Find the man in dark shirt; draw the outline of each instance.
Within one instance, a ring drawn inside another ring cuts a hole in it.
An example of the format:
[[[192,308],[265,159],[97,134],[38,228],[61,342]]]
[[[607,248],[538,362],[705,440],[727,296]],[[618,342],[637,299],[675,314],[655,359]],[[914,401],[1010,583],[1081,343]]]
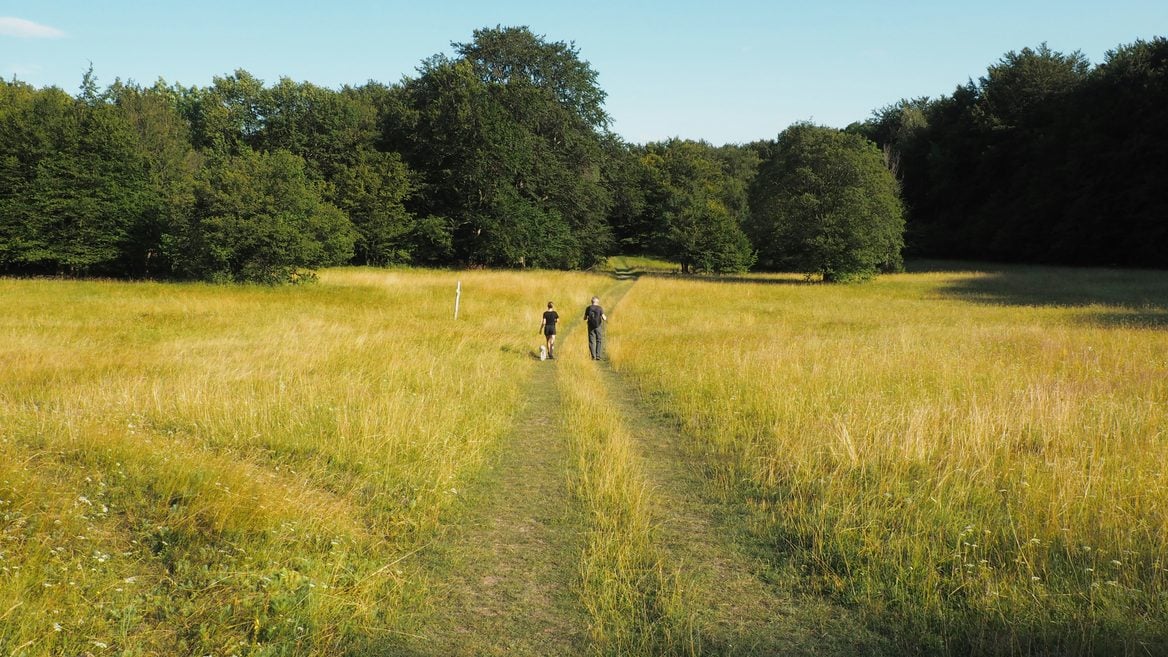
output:
[[[584,318],[587,322],[588,332],[589,349],[593,360],[600,360],[603,352],[603,326],[607,318],[602,308],[599,304],[599,298],[594,296],[591,300],[591,305],[586,308],[584,312]]]

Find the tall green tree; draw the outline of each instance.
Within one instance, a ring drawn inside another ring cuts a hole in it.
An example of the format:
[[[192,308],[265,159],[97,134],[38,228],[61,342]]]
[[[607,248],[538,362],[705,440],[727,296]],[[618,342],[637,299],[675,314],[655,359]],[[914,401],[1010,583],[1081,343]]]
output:
[[[351,220],[358,233],[355,249],[357,262],[377,266],[410,262],[415,250],[434,245],[424,243],[429,234],[403,205],[414,189],[410,172],[398,154],[364,149],[357,152],[355,162],[342,166],[334,175],[332,193],[335,203]]]
[[[133,127],[103,93],[98,92],[91,70],[84,77],[81,94],[75,99],[55,88],[34,91],[19,83],[4,83],[2,100],[7,106],[0,117],[0,177],[5,191],[0,192],[0,265],[10,270],[73,275],[114,275],[128,273],[134,255],[134,234],[152,203],[148,166],[139,147]]]
[[[1168,89],[1165,85],[1166,40],[1161,38],[1120,47],[1092,70],[1082,53],[1061,54],[1044,46],[1008,53],[988,68],[985,75],[919,107],[913,102],[880,110],[860,129],[893,155],[908,210],[907,242],[911,253],[928,256],[1071,264],[1165,266],[1168,260],[1156,246],[1165,238],[1165,196],[1157,191],[1166,174],[1164,159],[1157,154],[1166,144]]]
[[[753,168],[749,163],[734,160],[705,142],[671,140],[663,143],[647,145],[640,164],[645,168],[647,189],[645,211],[647,218],[639,224],[659,237],[655,251],[660,255],[677,260],[684,272],[742,272],[754,263],[754,253],[742,226],[748,207],[744,181],[734,175],[735,165]]]
[[[886,167],[899,178],[903,161],[907,152],[911,153],[920,144],[922,137],[928,126],[927,112],[931,101],[926,96],[909,100],[904,99],[874,111],[872,117],[865,122],[852,124],[847,130],[861,135],[880,146]]]
[[[1037,49],[1025,48],[1018,52],[1010,51],[995,64],[990,66],[980,81],[981,103],[986,121],[993,127],[1018,127],[1046,118],[1041,116],[1043,108],[1051,108],[1053,98],[1072,92],[1086,79],[1090,69],[1089,63],[1084,55],[1077,51],[1067,55],[1051,50],[1044,42]]]
[[[281,78],[274,86],[262,88],[259,94],[259,110],[262,115],[262,125],[255,137],[255,148],[264,151],[286,150],[304,158],[311,176],[330,182],[341,168],[355,163],[374,147],[379,137],[378,111],[368,96],[327,89],[307,82],[297,83],[288,78]]]
[[[1159,38],[1122,45],[1107,53],[1105,58],[1065,101],[1058,122],[1059,160],[1048,162],[1044,169],[1056,173],[1049,186],[1058,186],[1056,198],[1061,201],[1053,210],[1045,228],[1051,238],[1046,260],[1075,264],[1118,265],[1168,268],[1168,255],[1163,247],[1168,241],[1168,195],[1163,192],[1168,175],[1168,91],[1168,38]]]
[[[603,106],[606,94],[597,82],[597,74],[586,60],[581,59],[578,48],[571,42],[548,42],[541,36],[537,36],[527,27],[498,27],[474,30],[472,42],[452,44],[459,58],[470,63],[478,77],[486,84],[508,86],[513,84],[538,89],[566,111],[570,118],[594,129],[606,129],[610,120]]]
[[[137,148],[147,167],[151,201],[133,232],[130,241],[130,274],[137,276],[168,276],[174,274],[173,264],[167,256],[166,243],[170,235],[183,231],[193,211],[195,178],[204,160],[192,146],[190,125],[181,112],[180,103],[185,91],[160,81],[148,88],[118,82],[111,86],[109,93],[118,110],[132,127],[137,136]]]
[[[612,197],[601,176],[607,157],[602,144],[607,118],[602,111],[603,92],[595,83],[595,74],[570,43],[549,43],[526,28],[496,28],[476,31],[472,43],[454,44],[457,57],[436,56],[423,63],[419,77],[406,82],[404,89],[406,112],[396,113],[387,124],[387,143],[405,154],[410,167],[420,173],[421,184],[414,212],[420,216],[444,217],[449,223],[455,257],[470,263],[508,266],[587,267],[599,261],[612,249],[612,235],[606,220]]]
[[[763,267],[819,274],[827,282],[866,279],[883,270],[898,270],[902,265],[904,219],[897,184],[876,146],[861,136],[809,124],[796,124],[780,134],[772,157],[763,164],[751,192],[751,219],[748,226]]]
[[[286,151],[262,153],[244,149],[240,154],[209,160],[197,179],[195,215],[185,234],[175,236],[177,251],[173,256],[184,272],[194,277],[222,281],[246,281],[272,284],[297,280],[308,268],[344,264],[352,257],[357,232],[342,211],[323,201],[318,183],[311,182],[301,158]]]
[[[239,69],[230,75],[214,78],[211,87],[191,90],[182,106],[192,129],[192,141],[196,148],[205,153],[220,155],[234,155],[242,153],[246,149],[258,146],[261,132],[264,126],[264,83],[245,70]]]
[[[615,135],[609,135],[603,142],[606,153],[606,165],[602,170],[603,181],[613,200],[609,210],[608,222],[616,242],[615,247],[621,254],[635,255],[653,253],[660,245],[661,235],[658,231],[657,218],[646,211],[648,185],[650,173],[641,160],[643,149],[627,143]]]

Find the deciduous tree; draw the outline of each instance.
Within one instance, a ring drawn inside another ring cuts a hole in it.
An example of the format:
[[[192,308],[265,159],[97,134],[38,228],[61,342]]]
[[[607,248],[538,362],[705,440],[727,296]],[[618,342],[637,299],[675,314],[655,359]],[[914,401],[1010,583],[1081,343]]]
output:
[[[727,163],[717,149],[704,142],[671,140],[664,143],[648,145],[641,160],[647,185],[645,211],[649,218],[639,223],[659,236],[656,253],[679,261],[683,272],[742,272],[754,263],[754,253],[741,225],[747,209],[744,185],[729,172]]]
[[[821,275],[826,282],[868,278],[882,270],[893,270],[902,267],[904,219],[895,179],[885,166],[877,146],[860,136],[809,124],[796,124],[780,134],[770,160],[764,163],[752,189],[750,232],[764,268],[792,270]]]
[[[195,215],[187,233],[178,237],[183,256],[176,254],[188,274],[214,280],[277,283],[295,280],[304,269],[343,264],[351,258],[357,234],[343,212],[321,199],[318,186],[308,179],[302,159],[286,151],[263,153],[246,150],[239,154],[209,161],[199,177]]]

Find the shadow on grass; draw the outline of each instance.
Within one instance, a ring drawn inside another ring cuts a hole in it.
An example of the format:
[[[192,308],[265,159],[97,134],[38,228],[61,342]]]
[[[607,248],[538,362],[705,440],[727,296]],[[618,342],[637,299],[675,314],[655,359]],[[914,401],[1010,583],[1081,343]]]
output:
[[[640,269],[624,267],[618,267],[613,270],[613,276],[618,280],[635,280],[646,274],[646,272]]]
[[[338,654],[344,657],[447,657],[438,650],[424,652],[414,647],[402,637],[390,637],[388,638],[368,638],[356,641],[346,647]]]
[[[947,269],[931,269],[927,271],[964,271],[976,274],[950,282],[940,291],[947,296],[978,304],[1017,306],[1081,308],[1080,319],[1085,322],[1110,327],[1168,329],[1168,272],[1140,270],[1086,269],[1028,266],[989,266],[982,265]]]
[[[636,280],[642,278],[654,278],[700,282],[799,286],[824,285],[823,281],[801,277],[762,274],[757,276],[706,274],[687,274],[679,272],[650,271],[628,268],[615,268],[611,274],[618,280]]]

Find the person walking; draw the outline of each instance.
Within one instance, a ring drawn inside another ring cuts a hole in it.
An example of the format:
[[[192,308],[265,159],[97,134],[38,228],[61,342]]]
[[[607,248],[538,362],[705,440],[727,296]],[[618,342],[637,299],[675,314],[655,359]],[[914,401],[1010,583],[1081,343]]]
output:
[[[587,322],[588,330],[589,351],[593,360],[601,360],[603,352],[604,324],[608,319],[599,303],[598,297],[593,296],[590,304],[584,311],[584,318]]]
[[[545,337],[548,359],[554,359],[554,348],[556,337],[556,329],[559,316],[555,309],[552,301],[547,302],[547,310],[543,314],[541,322],[540,329]]]

